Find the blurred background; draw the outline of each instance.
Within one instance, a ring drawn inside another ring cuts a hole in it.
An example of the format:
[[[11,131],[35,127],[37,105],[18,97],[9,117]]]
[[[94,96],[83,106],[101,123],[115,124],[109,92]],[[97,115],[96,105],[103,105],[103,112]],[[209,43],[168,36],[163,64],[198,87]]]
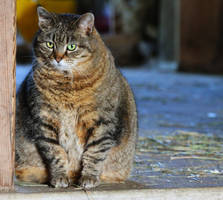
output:
[[[129,1],[117,0],[59,0],[17,0],[17,23],[19,40],[18,41],[17,62],[25,63],[31,61],[31,42],[35,33],[38,30],[36,9],[37,5],[41,5],[50,11],[58,13],[71,13],[82,14],[89,11],[94,13],[95,17],[95,25],[97,29],[103,36],[103,38],[107,45],[112,51],[116,60],[117,65],[122,66],[130,66],[142,64],[146,62],[153,57],[158,55],[158,43],[160,6],[159,0],[143,0],[139,1],[133,0]]]
[[[190,187],[223,185],[223,179],[217,175],[223,174],[223,137],[222,133],[223,127],[223,81],[222,77],[223,71],[223,0],[217,0],[94,0],[17,0],[17,88],[32,65],[32,40],[35,33],[38,28],[36,10],[37,5],[41,5],[50,11],[58,13],[71,13],[82,14],[89,11],[94,13],[96,19],[95,24],[103,39],[114,55],[116,64],[130,83],[136,98],[139,120],[139,149],[137,153],[135,170],[132,176],[134,180],[138,180],[153,187]],[[188,162],[180,160],[181,155],[186,156]],[[142,152],[150,152],[149,157]]]
[[[223,73],[222,58],[222,26],[223,16],[222,12],[223,8],[223,2],[220,0],[206,1],[198,0],[191,1],[183,0],[17,0],[17,16],[18,40],[17,63],[25,63],[31,61],[31,42],[38,27],[37,20],[36,9],[37,5],[42,5],[50,11],[58,13],[73,13],[82,14],[89,11],[94,13],[96,18],[95,24],[98,30],[103,36],[104,40],[113,53],[118,66],[135,66],[147,63],[149,67],[162,67],[178,71],[210,73],[215,74]],[[161,61],[149,66],[150,60]],[[166,65],[163,61],[170,63]]]

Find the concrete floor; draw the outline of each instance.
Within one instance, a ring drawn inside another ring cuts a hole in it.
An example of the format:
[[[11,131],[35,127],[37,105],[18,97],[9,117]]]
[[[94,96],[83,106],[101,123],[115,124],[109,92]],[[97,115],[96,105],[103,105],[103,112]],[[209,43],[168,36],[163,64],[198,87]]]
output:
[[[105,200],[103,199],[110,200],[180,200],[204,200],[202,199],[209,200],[223,200],[223,193],[222,188],[206,188],[192,189],[194,188],[187,189],[183,188],[179,189],[152,189],[138,188],[132,187],[127,184],[125,185],[129,188],[125,188],[127,189],[115,187],[110,186],[108,190],[106,189],[98,189],[86,191],[78,190],[61,190],[47,191],[46,189],[36,188],[35,190],[33,189],[31,193],[29,188],[27,192],[24,191],[9,193],[0,193],[0,199],[3,200],[62,200],[60,199],[67,200]]]
[[[155,70],[150,70],[143,68],[141,69],[126,69],[122,70],[123,73],[128,80],[133,89],[137,103],[139,118],[139,132],[140,136],[157,135],[157,133],[165,134],[169,134],[177,130],[195,131],[206,134],[222,135],[223,123],[223,76],[211,76],[195,74],[188,74],[169,72],[166,73]]]

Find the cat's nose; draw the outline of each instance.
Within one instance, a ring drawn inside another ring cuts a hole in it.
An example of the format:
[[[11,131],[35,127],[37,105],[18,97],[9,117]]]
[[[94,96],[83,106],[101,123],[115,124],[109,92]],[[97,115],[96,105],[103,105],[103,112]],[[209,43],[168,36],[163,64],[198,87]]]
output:
[[[56,56],[55,60],[57,61],[58,64],[62,59],[62,56]]]
[[[63,59],[64,55],[65,54],[62,54],[56,53],[54,59],[55,57],[55,59],[57,62],[58,63]]]

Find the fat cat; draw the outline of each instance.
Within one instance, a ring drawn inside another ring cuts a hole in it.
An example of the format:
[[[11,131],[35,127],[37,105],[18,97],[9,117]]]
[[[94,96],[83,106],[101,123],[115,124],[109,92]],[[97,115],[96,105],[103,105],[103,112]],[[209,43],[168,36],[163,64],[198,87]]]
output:
[[[51,13],[42,7],[37,8],[39,28],[33,43],[34,56],[33,67],[21,85],[17,93],[16,110],[16,175],[17,179],[30,182],[47,183],[54,187],[67,187],[73,184],[78,184],[82,187],[87,188],[95,187],[102,182],[121,182],[127,179],[130,173],[134,157],[137,134],[137,115],[134,97],[128,84],[114,64],[113,58],[110,52],[106,47],[94,26],[94,14],[87,13],[80,16],[68,14],[59,14]]]

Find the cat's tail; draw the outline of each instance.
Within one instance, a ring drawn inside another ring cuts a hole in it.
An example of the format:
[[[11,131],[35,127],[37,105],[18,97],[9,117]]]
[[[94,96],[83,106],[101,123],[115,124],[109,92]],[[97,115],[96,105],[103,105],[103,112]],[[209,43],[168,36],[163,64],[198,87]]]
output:
[[[16,178],[21,181],[27,182],[40,183],[44,183],[48,182],[48,173],[46,169],[42,167],[39,167],[27,166],[25,167],[17,167],[15,171]]]

